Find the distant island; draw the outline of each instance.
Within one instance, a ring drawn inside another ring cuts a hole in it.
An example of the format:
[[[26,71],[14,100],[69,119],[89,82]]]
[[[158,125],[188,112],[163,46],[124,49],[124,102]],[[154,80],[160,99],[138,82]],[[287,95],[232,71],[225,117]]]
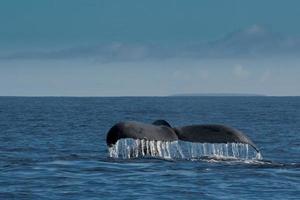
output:
[[[201,96],[218,97],[228,97],[233,96],[237,97],[244,96],[248,97],[257,96],[267,96],[265,95],[257,94],[241,93],[186,93],[182,94],[174,94],[169,96],[177,97],[194,96],[192,97],[197,96]]]

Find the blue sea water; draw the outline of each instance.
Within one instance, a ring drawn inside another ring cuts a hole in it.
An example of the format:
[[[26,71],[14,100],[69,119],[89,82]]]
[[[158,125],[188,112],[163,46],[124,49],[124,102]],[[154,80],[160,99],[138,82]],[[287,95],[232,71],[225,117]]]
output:
[[[182,199],[300,199],[300,97],[140,97],[94,98],[32,97],[0,97],[0,199]],[[245,132],[257,145],[261,149],[264,160],[260,162],[242,162],[198,160],[133,159],[117,159],[109,158],[105,140],[107,132],[114,123],[124,120],[135,120],[149,123],[157,119],[165,119],[174,126],[178,126],[190,124],[215,123],[228,124]]]

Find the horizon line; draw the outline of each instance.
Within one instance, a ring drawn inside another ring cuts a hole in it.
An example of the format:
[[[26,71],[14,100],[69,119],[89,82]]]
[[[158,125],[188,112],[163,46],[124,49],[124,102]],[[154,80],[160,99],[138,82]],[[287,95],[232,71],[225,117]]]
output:
[[[94,95],[89,96],[63,95],[0,95],[0,98],[4,98],[8,97],[9,98],[13,97],[20,98],[121,98],[128,97],[126,98],[143,97],[159,97],[157,98],[164,97],[168,97],[175,98],[180,97],[178,98],[191,97],[251,97],[249,98],[254,97],[300,97],[300,95],[198,95],[200,96],[192,95],[123,95],[109,96],[111,95],[103,96],[98,96]]]

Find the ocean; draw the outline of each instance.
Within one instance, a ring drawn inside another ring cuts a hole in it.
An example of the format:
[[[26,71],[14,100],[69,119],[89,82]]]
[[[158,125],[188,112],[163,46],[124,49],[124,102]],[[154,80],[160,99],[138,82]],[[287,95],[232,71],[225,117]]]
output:
[[[0,199],[156,199],[300,199],[300,97],[0,97]],[[131,120],[149,123],[157,119],[165,119],[173,126],[180,126],[194,124],[226,124],[234,127],[246,133],[260,149],[263,156],[262,160],[201,159],[180,158],[176,159],[152,158],[115,158],[110,156],[106,143],[106,134],[113,125],[120,121]]]

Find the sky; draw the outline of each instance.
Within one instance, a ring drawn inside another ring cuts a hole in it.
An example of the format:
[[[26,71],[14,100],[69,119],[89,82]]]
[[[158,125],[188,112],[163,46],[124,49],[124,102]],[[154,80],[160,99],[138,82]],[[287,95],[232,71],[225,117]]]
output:
[[[299,96],[300,74],[300,28],[297,24],[300,16],[300,2],[296,0],[281,1],[277,0],[229,0],[225,1],[209,0],[193,0],[185,1],[177,0],[153,1],[139,0],[116,1],[106,0],[29,0],[25,1],[11,0],[1,0],[0,5],[0,96],[161,96],[185,93],[249,93],[280,96]]]

